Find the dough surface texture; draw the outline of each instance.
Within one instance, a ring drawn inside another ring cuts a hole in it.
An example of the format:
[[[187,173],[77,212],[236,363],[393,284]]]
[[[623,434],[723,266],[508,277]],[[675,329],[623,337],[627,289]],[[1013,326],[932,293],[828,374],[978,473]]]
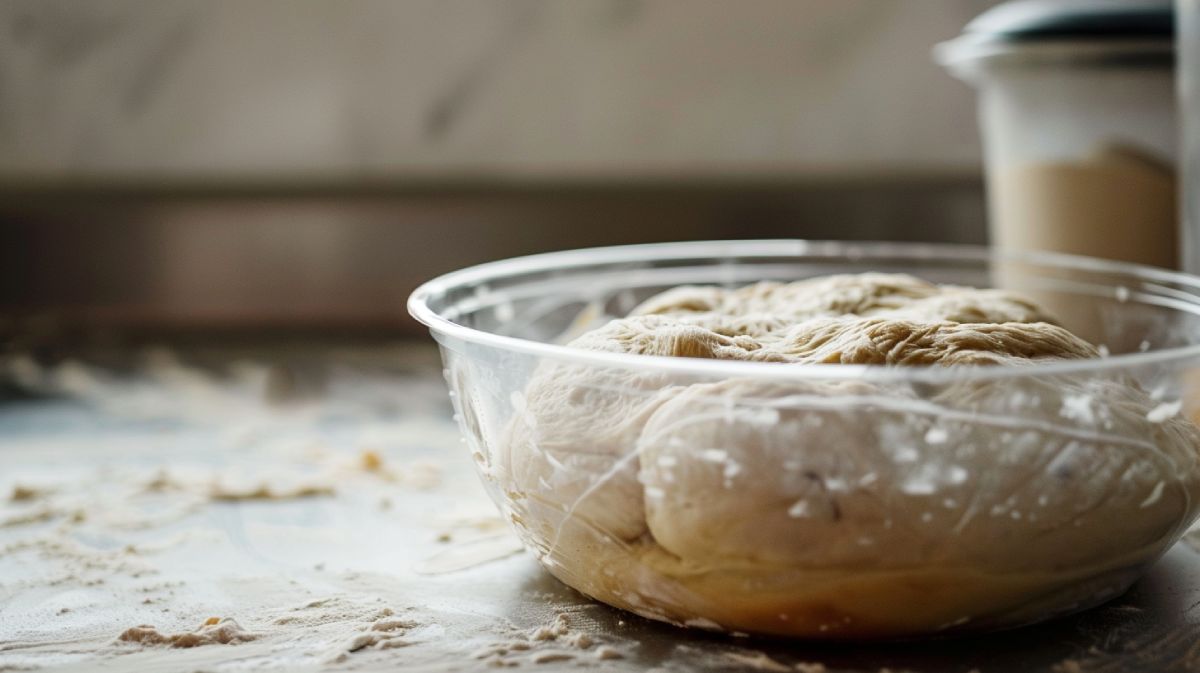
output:
[[[1098,602],[1125,588],[1196,515],[1200,481],[1200,429],[1179,415],[1159,419],[1156,401],[1133,382],[1096,374],[1012,375],[924,384],[850,379],[699,379],[658,371],[548,361],[535,372],[504,437],[494,478],[504,490],[523,539],[556,576],[588,595],[655,619],[732,630],[818,638],[888,638],[1023,623]],[[1034,303],[1004,291],[939,286],[905,275],[862,273],[737,288],[679,287],[649,298],[630,314],[572,340],[571,347],[603,352],[800,365],[1028,368],[1047,362],[1100,357],[1097,348],[1058,325]]]

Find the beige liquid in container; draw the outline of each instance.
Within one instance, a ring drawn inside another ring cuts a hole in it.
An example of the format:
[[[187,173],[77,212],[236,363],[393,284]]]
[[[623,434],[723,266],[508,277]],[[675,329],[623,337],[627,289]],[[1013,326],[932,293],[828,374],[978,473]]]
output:
[[[1131,147],[1111,145],[1097,148],[1094,154],[1073,160],[1033,162],[1001,168],[989,177],[990,208],[994,224],[992,231],[994,245],[1006,248],[1057,251],[1134,262],[1170,268],[1178,263],[1178,218],[1176,176],[1171,165]]]

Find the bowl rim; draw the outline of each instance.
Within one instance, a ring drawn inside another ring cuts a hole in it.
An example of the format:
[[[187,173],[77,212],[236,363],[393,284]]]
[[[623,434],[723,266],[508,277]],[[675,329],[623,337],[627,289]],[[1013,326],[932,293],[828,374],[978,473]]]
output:
[[[498,334],[455,323],[431,309],[430,300],[460,286],[473,285],[519,273],[526,274],[588,265],[731,257],[839,256],[852,262],[873,258],[906,258],[914,261],[929,260],[1025,263],[1091,272],[1121,274],[1140,280],[1183,286],[1196,295],[1196,313],[1200,316],[1200,276],[1144,265],[1054,252],[1006,250],[982,245],[922,242],[839,241],[796,239],[740,240],[669,242],[572,249],[503,259],[466,267],[435,277],[416,288],[406,301],[409,315],[430,329],[432,336],[445,346],[442,336],[519,353],[576,363],[636,370],[648,370],[704,376],[739,377],[784,381],[821,380],[906,381],[934,383],[967,379],[980,381],[1029,376],[1049,376],[1084,372],[1093,373],[1200,358],[1200,343],[1096,358],[1035,363],[1019,366],[904,367],[874,364],[790,364],[693,358],[593,351]]]

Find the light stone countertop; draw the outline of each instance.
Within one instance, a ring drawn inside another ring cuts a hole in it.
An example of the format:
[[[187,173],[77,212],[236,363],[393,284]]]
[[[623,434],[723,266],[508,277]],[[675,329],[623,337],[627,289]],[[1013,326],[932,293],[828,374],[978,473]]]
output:
[[[497,667],[613,670],[892,671],[1004,673],[1010,671],[1200,671],[1200,556],[1185,543],[1174,548],[1126,597],[1073,618],[989,637],[867,646],[833,646],[723,636],[655,624],[590,601],[552,579],[519,546],[487,502],[453,425],[434,349],[410,344],[270,349],[136,350],[122,356],[120,365],[62,358],[49,365],[23,355],[4,361],[8,391],[0,404],[0,670],[173,671],[485,670]]]

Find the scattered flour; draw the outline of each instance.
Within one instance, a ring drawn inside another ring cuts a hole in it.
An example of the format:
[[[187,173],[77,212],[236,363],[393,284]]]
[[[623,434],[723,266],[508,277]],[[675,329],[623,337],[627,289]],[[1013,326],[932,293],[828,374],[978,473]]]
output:
[[[419,625],[413,620],[385,617],[381,617],[370,626],[370,631],[381,632],[394,632],[414,628]]]
[[[418,624],[413,620],[395,618],[395,611],[391,608],[366,605],[342,596],[331,596],[325,598],[313,600],[305,604],[288,610],[271,623],[278,625],[289,625],[293,624],[308,627],[314,627],[337,623],[356,623],[365,624],[358,630],[368,630],[373,629],[382,631],[413,628]],[[393,622],[397,622],[392,629]]]
[[[245,630],[233,619],[212,617],[207,620],[195,631],[175,634],[163,634],[152,625],[141,625],[129,628],[120,634],[116,640],[123,642],[134,643],[149,646],[165,646],[175,648],[189,648],[217,644],[236,644],[255,640],[260,636]]]
[[[35,500],[51,493],[51,490],[17,484],[13,486],[9,500],[12,502],[26,502]]]
[[[569,652],[552,650],[534,654],[530,656],[530,662],[537,664],[542,664],[563,662],[572,660],[576,658],[576,654]]]
[[[569,634],[568,617],[565,613],[558,613],[551,624],[539,627],[530,634],[530,639],[536,641],[554,640],[561,636],[565,636]]]
[[[522,663],[545,664],[575,661],[582,665],[587,665],[582,657],[589,656],[591,660],[610,661],[625,659],[625,654],[611,645],[599,642],[596,635],[582,630],[572,630],[568,613],[557,613],[550,622],[534,629],[524,636],[516,633],[516,639],[507,642],[495,643],[474,653],[473,658],[486,661],[489,666],[502,667],[518,666]]]
[[[64,514],[50,507],[38,507],[40,508],[14,514],[6,517],[0,520],[0,528],[10,528],[47,522],[57,518]]]
[[[378,473],[383,470],[383,460],[379,453],[373,450],[363,450],[360,455],[360,465],[363,470],[369,472]]]
[[[725,652],[722,656],[732,664],[754,670],[775,673],[792,672],[793,668],[781,663],[762,652]]]
[[[400,639],[400,634],[392,633],[386,633],[371,632],[358,635],[351,639],[344,648],[346,652],[354,652],[371,647],[378,649],[389,649],[406,646],[410,643]]]
[[[600,646],[595,653],[595,657],[600,660],[617,660],[625,658],[619,651],[609,646]]]
[[[1146,414],[1146,419],[1153,423],[1161,423],[1179,414],[1182,407],[1182,399],[1177,401],[1160,403]]]
[[[357,464],[352,467],[362,471],[416,490],[431,490],[440,486],[442,482],[441,466],[429,461],[417,461],[394,467],[389,461],[385,460],[382,452],[375,449],[362,449],[359,455]]]
[[[213,484],[209,494],[210,498],[215,501],[283,500],[316,497],[329,497],[335,495],[334,486],[321,484],[313,484],[282,488],[271,486],[263,482],[258,485],[250,488],[227,487],[220,484]]]

